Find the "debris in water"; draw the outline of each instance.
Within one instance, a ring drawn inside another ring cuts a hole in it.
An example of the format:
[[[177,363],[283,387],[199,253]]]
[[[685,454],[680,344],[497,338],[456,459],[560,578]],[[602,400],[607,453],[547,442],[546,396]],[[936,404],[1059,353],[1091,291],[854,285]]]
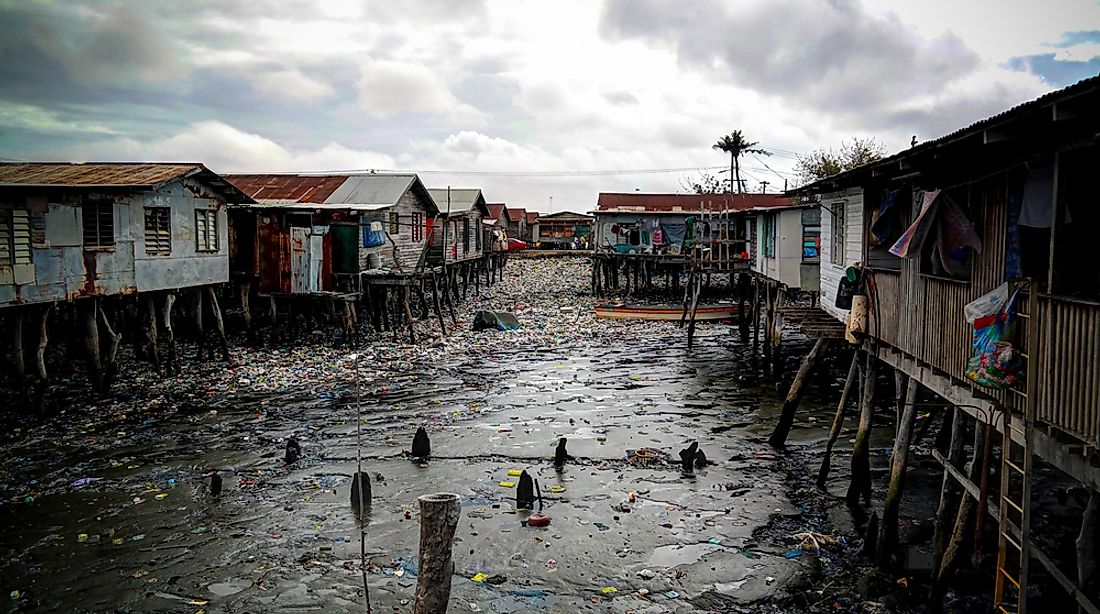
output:
[[[431,451],[430,441],[427,433],[423,426],[417,428],[412,444],[411,455],[412,459],[426,459],[430,457]]]
[[[298,441],[293,438],[288,438],[286,443],[285,456],[285,463],[289,465],[293,464],[299,460],[301,456],[301,447]]]

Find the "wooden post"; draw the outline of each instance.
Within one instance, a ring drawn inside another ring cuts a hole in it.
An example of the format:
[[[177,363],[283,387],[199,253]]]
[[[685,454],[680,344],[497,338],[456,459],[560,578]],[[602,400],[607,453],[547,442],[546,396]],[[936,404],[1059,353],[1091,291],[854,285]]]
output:
[[[103,372],[103,386],[105,390],[110,388],[117,372],[117,352],[122,339],[122,335],[114,331],[109,319],[102,307],[97,305],[97,312],[102,335],[105,336],[105,342],[101,349],[101,360]],[[103,336],[100,341],[104,341]],[[97,302],[101,299],[96,298]]]
[[[912,431],[916,413],[916,400],[919,384],[916,380],[909,380],[904,396],[904,401],[892,452],[890,480],[881,519],[879,538],[877,544],[876,561],[881,568],[889,565],[898,545],[898,512],[904,491],[905,475]]]
[[[95,390],[102,391],[102,374],[100,358],[100,347],[97,318],[98,305],[95,297],[82,301],[85,352],[89,377]]]
[[[861,397],[860,418],[851,463],[851,481],[846,496],[847,503],[853,506],[857,505],[860,499],[869,505],[871,496],[871,483],[869,449],[873,418],[877,361],[868,351],[865,355],[865,364],[861,370]]]
[[[971,496],[964,496],[959,503],[956,514],[954,526],[949,540],[943,554],[936,580],[942,583],[953,573],[966,537],[970,532],[969,528],[973,521],[974,513],[977,501]],[[982,424],[975,424],[973,450],[967,473],[970,480],[975,483],[979,481],[984,470],[983,455],[987,433]]]
[[[228,362],[230,358],[223,318],[217,299],[215,287],[211,285],[207,287],[207,294],[214,323],[214,328],[222,355],[222,360]]]
[[[249,343],[254,343],[254,335],[252,325],[252,315],[250,305],[251,283],[251,279],[245,279],[240,282],[239,288],[241,309],[244,328],[246,332]]]
[[[423,319],[430,317],[431,312],[426,298],[425,285],[425,278],[421,277],[416,285],[417,294],[420,310],[420,318]]]
[[[701,275],[696,275],[693,291],[688,324],[688,349],[692,349],[697,314],[698,304],[701,290],[702,280]]]
[[[1077,584],[1082,593],[1087,597],[1095,601],[1100,594],[1100,567],[1098,567],[1098,558],[1100,551],[1098,532],[1100,528],[1100,493],[1091,489],[1089,499],[1083,514],[1080,532],[1076,541],[1077,569]]]
[[[200,288],[195,288],[193,306],[193,321],[198,343],[198,352],[200,360],[205,358],[208,353],[209,345],[205,335],[204,314],[205,309],[204,305],[203,290],[200,286]],[[274,296],[272,299],[272,320],[273,326],[276,319],[276,309]]]
[[[446,280],[443,290],[446,305],[453,325],[457,328],[457,320],[454,307],[454,303],[451,297],[452,293],[451,289],[452,285],[449,280]]]
[[[753,352],[754,356],[759,344],[760,322],[760,314],[759,310],[760,300],[760,283],[759,278],[755,278],[753,285],[753,303],[750,311],[752,319],[753,331]]]
[[[446,330],[444,318],[442,311],[440,295],[438,285],[439,285],[438,276],[433,273],[431,278],[432,284],[432,294],[434,307],[434,311],[438,319],[441,335],[442,337],[446,337]]]
[[[408,331],[410,344],[416,344],[414,324],[415,320],[411,309],[410,300],[411,291],[408,285],[403,286],[402,299],[406,318],[408,325]]]
[[[159,371],[160,366],[158,340],[157,335],[157,318],[155,310],[155,299],[153,294],[149,294],[142,298],[144,310],[142,321],[143,330],[145,339],[145,346],[149,357],[155,368]]]
[[[165,332],[167,344],[167,362],[166,367],[169,372],[178,374],[180,370],[172,320],[172,311],[177,297],[174,291],[168,291],[165,295],[162,313],[162,326]],[[247,291],[242,292],[242,300],[246,301],[244,308],[244,312],[248,315],[247,300]],[[247,316],[246,325],[251,331],[250,322],[251,318]]]
[[[858,375],[859,354],[856,350],[852,356],[851,364],[845,382],[840,400],[833,420],[817,480],[817,485],[821,488],[825,488],[831,467],[831,451],[842,429],[850,392]]]
[[[11,346],[9,352],[9,359],[13,367],[15,375],[19,383],[23,383],[26,379],[26,372],[24,355],[23,338],[24,308],[16,306],[10,309],[11,313],[8,318],[11,330]]]
[[[42,307],[39,313],[37,336],[37,342],[35,350],[34,369],[35,381],[35,405],[40,411],[43,404],[45,392],[49,382],[45,361],[45,355],[48,344],[48,318],[54,307],[54,303],[49,303]]]
[[[826,343],[826,338],[819,337],[809,352],[803,360],[787,394],[779,419],[769,439],[770,445],[777,448],[783,447],[793,424],[796,411],[803,394],[803,387]]]
[[[950,530],[948,525],[957,505],[962,492],[962,487],[945,466],[943,473],[939,503],[934,519],[933,554],[933,564],[930,581],[931,586],[928,609],[933,614],[943,610],[944,585],[939,579]],[[966,420],[964,412],[957,408],[951,408],[952,418],[944,421],[945,429],[950,424],[950,440],[944,461],[953,467],[957,467],[962,462],[965,450]]]
[[[454,564],[452,557],[454,537],[461,512],[459,495],[448,493],[419,496],[420,514],[419,572],[413,614],[445,614],[448,608]]]

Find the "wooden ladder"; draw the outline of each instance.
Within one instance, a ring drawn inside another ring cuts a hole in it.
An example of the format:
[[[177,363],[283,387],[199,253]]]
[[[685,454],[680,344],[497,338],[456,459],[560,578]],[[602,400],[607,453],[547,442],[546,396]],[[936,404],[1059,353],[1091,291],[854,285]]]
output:
[[[1028,308],[1027,313],[1018,313],[1017,317],[1026,327],[1026,352],[1020,352],[1026,363],[1026,393],[1012,388],[1014,393],[1023,398],[1025,407],[1023,414],[1005,410],[1001,461],[998,547],[994,601],[996,611],[1007,614],[1026,614],[1028,578],[1030,558],[1030,535],[1032,451],[1032,433],[1037,417],[1037,388],[1039,345],[1037,320],[1038,316],[1038,287],[1034,280],[1027,280]]]

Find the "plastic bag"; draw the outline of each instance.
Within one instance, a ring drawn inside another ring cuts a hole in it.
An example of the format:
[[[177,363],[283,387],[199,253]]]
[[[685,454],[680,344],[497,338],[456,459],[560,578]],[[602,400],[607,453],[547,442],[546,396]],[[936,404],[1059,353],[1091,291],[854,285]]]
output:
[[[966,374],[969,379],[985,387],[996,389],[1010,388],[1020,383],[1020,374],[1022,370],[1022,361],[1019,351],[1014,345],[1016,329],[1016,301],[1019,291],[1007,295],[1008,285],[1004,285],[966,306],[967,318],[973,313],[977,316],[971,321],[973,328],[972,352],[967,364]],[[999,296],[1002,289],[1005,299],[995,307],[990,307]]]
[[[1009,285],[1007,282],[1002,284],[990,292],[965,305],[964,310],[967,321],[972,324],[979,318],[995,314],[1005,306],[1009,298]]]

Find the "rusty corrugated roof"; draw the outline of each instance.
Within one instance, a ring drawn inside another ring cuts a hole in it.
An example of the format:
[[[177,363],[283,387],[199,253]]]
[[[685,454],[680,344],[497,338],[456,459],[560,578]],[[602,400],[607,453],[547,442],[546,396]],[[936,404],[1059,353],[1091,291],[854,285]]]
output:
[[[528,212],[526,215],[526,221],[529,225],[537,222],[539,218],[539,212]]]
[[[597,205],[599,213],[618,210],[627,211],[658,212],[678,212],[691,213],[706,209],[711,211],[725,209],[735,211],[740,211],[758,207],[784,206],[791,203],[791,199],[782,195],[753,193],[740,194],[660,194],[633,192],[635,193],[599,193]]]
[[[187,176],[206,169],[201,163],[79,163],[57,162],[17,162],[13,163],[0,163],[0,185],[6,186],[105,187],[152,187],[180,177]]]
[[[525,208],[518,208],[506,207],[506,214],[509,222],[525,221],[526,217],[526,212]]]
[[[506,209],[506,205],[502,203],[498,204],[486,204],[489,212],[488,218],[495,221],[499,219]]]
[[[225,176],[225,179],[253,198],[259,200],[278,201],[302,203],[322,203],[348,179],[349,175],[306,176],[291,174],[232,174]]]

